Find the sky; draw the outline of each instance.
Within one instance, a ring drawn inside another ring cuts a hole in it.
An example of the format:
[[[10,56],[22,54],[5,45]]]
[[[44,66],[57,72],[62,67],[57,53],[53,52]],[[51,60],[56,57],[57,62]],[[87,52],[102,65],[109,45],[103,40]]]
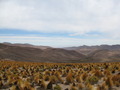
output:
[[[90,45],[96,45],[107,44],[111,45],[116,44],[120,44],[120,0],[0,0],[0,42],[22,43],[27,43],[35,45],[40,45],[56,47],[68,47],[73,46]]]

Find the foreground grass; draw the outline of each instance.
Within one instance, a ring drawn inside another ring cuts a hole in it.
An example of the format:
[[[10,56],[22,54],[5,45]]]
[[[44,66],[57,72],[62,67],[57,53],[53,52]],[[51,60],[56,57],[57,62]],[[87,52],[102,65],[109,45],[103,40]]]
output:
[[[46,89],[53,90],[120,90],[120,62],[114,63],[72,63],[36,63],[24,62],[6,61],[0,61],[0,90],[4,89],[17,90],[48,90]]]

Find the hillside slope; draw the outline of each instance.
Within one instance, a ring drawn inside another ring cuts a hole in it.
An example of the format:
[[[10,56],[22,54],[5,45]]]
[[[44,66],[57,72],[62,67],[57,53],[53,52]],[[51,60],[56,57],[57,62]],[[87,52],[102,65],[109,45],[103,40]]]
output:
[[[11,46],[3,44],[0,44],[0,59],[14,60],[17,61],[25,61],[40,62],[80,62],[80,61],[85,59],[86,57],[83,55],[75,51],[70,50],[69,52],[68,50],[53,48],[55,49],[51,48],[42,50],[42,49],[33,48],[27,47]]]
[[[13,46],[4,44],[0,44],[0,59],[9,60],[22,61],[39,62],[49,62],[68,63],[72,63],[89,62],[119,62],[120,60],[120,52],[119,47],[113,49],[111,48],[103,49],[101,48],[97,49],[92,47],[93,48],[87,47],[87,48],[85,47],[77,50],[80,50],[80,51],[74,50],[69,50],[57,48],[50,48],[42,49],[31,47]],[[85,55],[83,54],[80,53],[85,53]],[[82,50],[84,51],[81,52],[81,51]]]
[[[27,47],[34,48],[42,49],[53,48],[49,46],[40,46],[28,44],[27,43],[25,44],[18,43],[12,44],[13,43],[3,42],[5,43],[0,43],[2,44],[12,46]]]
[[[74,50],[85,55],[87,55],[97,50],[106,50],[104,49],[111,50],[120,50],[120,45],[102,45],[90,46],[82,45],[84,46],[72,47],[66,47],[63,49],[70,50]]]
[[[97,50],[89,54],[88,57],[92,58],[94,60],[92,61],[106,62],[115,62],[120,61],[120,50],[109,50],[106,49],[102,50]]]

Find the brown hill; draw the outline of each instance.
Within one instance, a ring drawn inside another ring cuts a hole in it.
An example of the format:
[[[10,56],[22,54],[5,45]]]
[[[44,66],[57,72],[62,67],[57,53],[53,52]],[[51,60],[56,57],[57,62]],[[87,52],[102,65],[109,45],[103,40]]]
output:
[[[12,60],[19,61],[25,61],[40,62],[80,62],[80,61],[85,59],[86,57],[83,55],[75,51],[71,50],[69,51],[67,50],[54,48],[53,50],[53,48],[45,49],[44,50],[36,48],[28,47],[12,46],[10,45],[0,44],[0,59]]]
[[[47,60],[51,60],[50,59],[56,62],[70,62],[68,61],[73,62],[78,62],[85,59],[86,57],[83,55],[75,51],[71,50],[70,51],[62,49],[56,48],[52,48],[54,49],[48,49],[44,50],[44,51],[41,55],[41,57],[46,58],[47,56]]]
[[[97,50],[105,50],[103,49],[112,50],[120,50],[120,45],[102,45],[90,46],[82,45],[84,46],[72,47],[67,47],[63,49],[70,50],[74,50],[85,55],[87,55]]]
[[[88,57],[92,58],[92,61],[95,62],[97,61],[102,62],[115,62],[120,61],[120,50],[97,50],[93,52],[88,55]]]
[[[38,46],[29,44],[25,43],[27,44],[16,43],[12,44],[12,43],[5,42],[1,44],[12,46],[27,47],[34,48],[42,49],[53,48],[49,46]]]
[[[57,62],[62,63],[66,62],[67,63],[71,63],[76,62],[74,63],[85,62],[116,62],[120,61],[120,53],[119,44],[118,46],[114,45],[116,47],[112,48],[111,49],[111,45],[108,49],[105,45],[104,48],[107,48],[107,49],[103,49],[99,47],[103,47],[103,46],[99,46],[95,47],[96,46],[90,47],[85,47],[87,46],[79,47],[81,49],[78,49],[78,48],[74,50],[74,48],[71,50],[62,49],[58,48],[45,48],[47,49],[33,48],[36,46],[32,47],[29,47],[29,45],[25,45],[25,47],[17,45],[1,44],[0,45],[0,59],[8,60],[23,61],[40,62]],[[84,55],[80,53],[84,53],[86,55]]]

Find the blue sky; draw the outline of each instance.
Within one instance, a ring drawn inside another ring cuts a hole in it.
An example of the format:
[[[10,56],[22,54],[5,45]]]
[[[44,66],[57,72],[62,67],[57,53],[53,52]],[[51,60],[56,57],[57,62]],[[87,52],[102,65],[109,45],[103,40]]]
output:
[[[120,44],[120,0],[0,0],[0,42],[22,43],[28,43],[36,45],[41,45],[57,47],[77,46],[84,45],[92,45],[111,44],[109,45],[116,44]]]

